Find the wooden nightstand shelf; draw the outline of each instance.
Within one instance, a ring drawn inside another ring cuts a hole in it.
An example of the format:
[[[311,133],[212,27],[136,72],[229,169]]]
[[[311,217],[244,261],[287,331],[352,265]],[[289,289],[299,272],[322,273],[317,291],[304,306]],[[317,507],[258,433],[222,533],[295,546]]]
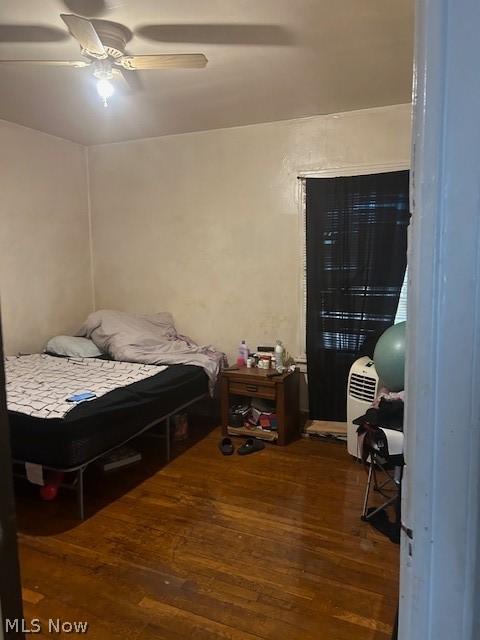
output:
[[[300,428],[299,397],[299,370],[273,377],[267,377],[274,371],[255,368],[248,368],[244,367],[237,370],[227,370],[222,372],[221,385],[221,407],[222,431],[224,435],[232,435],[255,436],[267,440],[275,441],[280,445],[285,445],[299,436]],[[274,432],[229,427],[228,420],[229,408],[232,403],[232,396],[242,396],[250,398],[260,398],[274,402],[278,421],[278,430]]]

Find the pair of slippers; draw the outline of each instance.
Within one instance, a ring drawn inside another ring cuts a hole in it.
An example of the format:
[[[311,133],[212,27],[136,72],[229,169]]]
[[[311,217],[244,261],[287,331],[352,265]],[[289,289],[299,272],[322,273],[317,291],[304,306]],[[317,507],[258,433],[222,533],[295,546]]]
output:
[[[240,455],[247,455],[264,449],[265,445],[263,441],[259,439],[255,438],[249,438],[242,444],[236,452]],[[232,441],[230,437],[225,437],[220,440],[218,445],[219,449],[223,455],[227,456],[233,454],[235,449]]]

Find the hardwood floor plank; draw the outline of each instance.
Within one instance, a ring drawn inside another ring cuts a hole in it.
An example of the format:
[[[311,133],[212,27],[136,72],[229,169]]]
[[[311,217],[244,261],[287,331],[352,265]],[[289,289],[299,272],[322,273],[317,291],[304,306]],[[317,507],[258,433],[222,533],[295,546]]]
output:
[[[392,625],[385,624],[377,620],[372,620],[372,619],[346,612],[344,613],[335,614],[334,617],[340,620],[343,620],[364,628],[374,630],[384,634],[391,637],[392,629]]]
[[[44,598],[43,594],[33,590],[23,587],[22,590],[22,599],[24,603],[34,604],[33,605],[37,604]]]

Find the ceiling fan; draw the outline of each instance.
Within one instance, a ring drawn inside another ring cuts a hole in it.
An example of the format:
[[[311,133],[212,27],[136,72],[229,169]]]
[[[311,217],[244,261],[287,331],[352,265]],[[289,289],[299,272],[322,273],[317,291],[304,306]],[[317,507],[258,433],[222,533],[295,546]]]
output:
[[[146,55],[129,55],[125,53],[125,46],[131,34],[127,28],[120,24],[103,20],[92,20],[73,14],[60,14],[70,33],[79,42],[81,54],[86,60],[0,60],[0,64],[28,64],[58,66],[66,66],[76,68],[92,67],[93,74],[97,80],[97,91],[105,107],[108,106],[108,100],[114,92],[114,87],[110,81],[116,75],[122,76],[132,89],[139,85],[132,73],[138,70],[152,70],[190,68],[202,68],[206,66],[208,61],[204,54],[168,54]]]

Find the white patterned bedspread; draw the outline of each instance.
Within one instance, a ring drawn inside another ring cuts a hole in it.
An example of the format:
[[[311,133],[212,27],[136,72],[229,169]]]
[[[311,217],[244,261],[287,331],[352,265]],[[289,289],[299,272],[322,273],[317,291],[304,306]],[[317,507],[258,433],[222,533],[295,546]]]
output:
[[[118,388],[132,384],[157,374],[168,367],[88,358],[61,358],[43,354],[6,357],[5,362],[7,405],[8,410],[42,418],[63,418],[77,403],[65,400],[70,396],[86,391],[92,391],[98,398]]]

